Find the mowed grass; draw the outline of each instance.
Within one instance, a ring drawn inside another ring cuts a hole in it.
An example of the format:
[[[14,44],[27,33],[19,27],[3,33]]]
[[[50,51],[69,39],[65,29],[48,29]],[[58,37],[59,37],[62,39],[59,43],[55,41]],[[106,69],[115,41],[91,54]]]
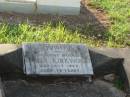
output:
[[[82,36],[78,33],[78,30],[72,31],[66,28],[64,24],[61,22],[60,22],[55,25],[51,24],[53,23],[48,23],[41,25],[38,26],[34,25],[30,25],[26,23],[18,24],[13,24],[13,25],[5,23],[0,24],[0,43],[12,43],[21,44],[23,42],[39,42],[56,43],[83,43],[88,45],[93,46],[100,44],[101,43],[95,42],[96,40],[89,39],[88,37]]]
[[[108,28],[108,32],[106,32],[108,38],[107,43],[108,46],[113,47],[118,46],[122,47],[127,45],[127,42],[126,42],[128,39],[127,35],[130,33],[130,0],[90,0],[92,5],[96,7],[96,8],[100,8],[106,11],[108,15],[109,19],[111,23],[111,25],[109,29]]]
[[[82,29],[80,28],[76,28],[73,30],[70,29],[61,22],[60,22],[56,24],[48,23],[41,25],[31,25],[27,23],[15,24],[1,23],[0,26],[0,43],[13,43],[20,44],[23,42],[42,42],[61,43],[82,43],[86,44],[90,46],[94,46],[98,47],[102,46],[111,47],[123,47],[127,46],[127,42],[126,44],[127,38],[127,34],[129,34],[130,32],[130,1],[128,0],[89,0],[91,1],[90,3],[96,8],[100,8],[107,12],[107,14],[111,23],[111,24],[107,31],[104,32],[105,34],[103,38],[103,39],[93,37],[96,33],[92,27],[88,27],[86,24]],[[83,32],[90,32],[86,34],[88,35],[83,35]],[[95,33],[90,33],[93,32]]]

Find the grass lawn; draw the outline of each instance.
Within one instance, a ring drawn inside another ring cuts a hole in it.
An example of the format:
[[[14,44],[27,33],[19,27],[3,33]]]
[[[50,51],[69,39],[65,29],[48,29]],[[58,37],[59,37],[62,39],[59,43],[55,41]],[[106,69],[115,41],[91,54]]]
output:
[[[111,25],[109,29],[108,28],[108,32],[106,32],[107,36],[108,36],[107,45],[111,47],[116,46],[126,46],[127,35],[130,33],[130,0],[91,0],[91,4],[96,8],[101,8],[106,11],[109,17],[109,19],[111,23]]]
[[[128,0],[90,0],[91,5],[96,8],[100,8],[104,10],[107,14],[111,23],[110,27],[108,29],[105,33],[105,37],[102,41],[102,39],[95,39],[92,37],[88,37],[81,34],[80,30],[78,30],[78,28],[72,31],[73,30],[67,29],[67,27],[61,22],[60,22],[56,24],[49,23],[42,25],[37,26],[33,25],[30,25],[26,23],[22,23],[17,25],[16,24],[12,24],[4,23],[0,24],[0,43],[14,43],[19,44],[23,42],[55,42],[74,43],[84,43],[90,46],[94,46],[98,47],[104,45],[104,46],[113,47],[122,47],[126,46],[127,34],[130,33],[130,1]],[[87,30],[86,28],[85,30]]]
[[[98,42],[92,41],[92,40],[85,37],[86,36],[82,36],[76,31],[78,30],[73,31],[66,29],[66,28],[62,22],[57,23],[55,26],[53,24],[49,23],[43,25],[37,26],[33,26],[26,23],[21,24],[17,25],[16,23],[16,25],[14,24],[12,25],[4,23],[0,24],[0,43],[14,43],[19,44],[23,42],[49,42],[58,43],[56,42],[61,43],[59,42],[66,43],[83,43],[87,44],[86,43],[91,46],[94,46],[98,44]]]

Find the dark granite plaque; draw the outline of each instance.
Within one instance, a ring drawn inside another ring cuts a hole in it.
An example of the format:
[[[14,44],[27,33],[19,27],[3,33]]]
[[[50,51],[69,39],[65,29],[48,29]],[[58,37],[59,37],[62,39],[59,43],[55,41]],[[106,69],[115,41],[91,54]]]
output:
[[[93,75],[93,70],[90,58],[88,49],[85,45],[81,44],[62,44],[56,43],[58,44],[52,43],[54,44],[44,43],[26,43],[22,45],[23,52],[24,70],[25,74],[30,75],[34,74],[35,75],[71,75]]]

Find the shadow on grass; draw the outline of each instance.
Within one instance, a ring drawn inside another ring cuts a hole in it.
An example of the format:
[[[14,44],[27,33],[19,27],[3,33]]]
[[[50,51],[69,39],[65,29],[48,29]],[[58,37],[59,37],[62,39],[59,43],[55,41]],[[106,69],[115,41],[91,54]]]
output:
[[[43,15],[39,14],[37,15],[29,15],[14,13],[10,14],[4,13],[0,13],[0,15],[2,18],[0,21],[5,21],[9,23],[14,24],[14,23],[17,24],[25,22],[28,22],[30,24],[39,25],[44,24],[50,22],[52,23],[55,28],[55,25],[60,22],[61,20],[64,24],[67,30],[69,30],[73,32],[75,32],[76,29],[77,31],[81,36],[94,40],[99,40],[104,41],[108,39],[108,38],[105,32],[107,32],[108,29],[104,25],[100,20],[98,20],[94,14],[94,13],[91,12],[89,8],[88,9],[82,0],[81,6],[81,10],[80,15],[76,16],[69,15],[67,16],[49,15]],[[7,30],[7,34],[10,34],[9,30],[8,32]],[[17,26],[16,27],[17,29]]]

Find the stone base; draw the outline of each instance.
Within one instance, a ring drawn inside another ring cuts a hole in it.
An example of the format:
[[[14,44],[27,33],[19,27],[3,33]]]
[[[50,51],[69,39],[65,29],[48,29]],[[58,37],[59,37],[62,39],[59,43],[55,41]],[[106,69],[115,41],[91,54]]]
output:
[[[82,82],[77,80],[74,82],[75,81],[70,81],[66,80],[69,82],[63,81],[61,80],[63,79],[55,80],[54,80],[50,82],[46,79],[46,83],[45,80],[37,81],[36,80],[30,81],[22,80],[8,81],[4,81],[5,91],[5,92],[7,96],[5,97],[125,97],[126,95],[125,93],[119,90],[114,87],[113,88],[113,84],[110,84],[103,81],[99,80],[94,81],[93,84],[88,84],[90,83]]]
[[[51,14],[66,15],[79,15],[80,13],[80,0],[71,0],[73,1],[67,0],[37,0],[37,12],[40,13],[47,14]]]
[[[124,83],[124,86],[127,90],[130,86],[130,52],[129,54],[130,50],[129,48],[122,48],[118,49],[110,48],[91,48],[89,49],[92,63],[94,70],[95,77],[98,78],[102,77],[107,74],[111,74],[112,73],[117,74]],[[20,45],[4,44],[2,45],[1,43],[0,48],[0,74],[9,74],[14,73],[16,74],[23,73],[23,68],[22,63],[23,65],[22,53],[22,49]]]
[[[35,11],[35,1],[29,2],[31,1],[27,2],[17,2],[4,0],[0,0],[0,12],[11,12],[24,13],[34,13]]]

